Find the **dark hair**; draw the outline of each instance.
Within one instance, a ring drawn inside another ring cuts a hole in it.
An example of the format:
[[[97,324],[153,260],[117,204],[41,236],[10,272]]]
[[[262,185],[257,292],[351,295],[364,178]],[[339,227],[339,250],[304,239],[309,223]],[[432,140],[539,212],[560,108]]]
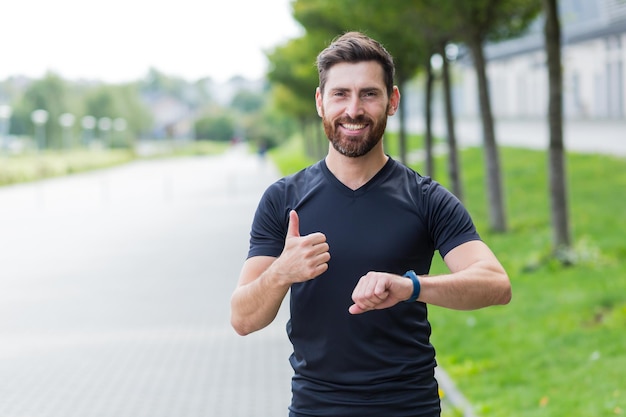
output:
[[[395,68],[392,56],[379,42],[359,32],[347,32],[333,40],[329,46],[319,53],[316,61],[319,77],[319,87],[323,93],[327,77],[327,72],[333,65],[344,62],[355,63],[366,61],[376,61],[381,65],[384,72],[384,80],[387,90],[389,96],[393,88]]]

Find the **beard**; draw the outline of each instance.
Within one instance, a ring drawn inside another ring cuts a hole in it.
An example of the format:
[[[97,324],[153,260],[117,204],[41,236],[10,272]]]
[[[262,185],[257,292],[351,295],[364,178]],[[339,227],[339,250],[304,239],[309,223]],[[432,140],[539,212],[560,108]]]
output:
[[[362,156],[366,154],[374,148],[381,140],[386,129],[387,119],[386,115],[375,121],[365,116],[360,116],[354,119],[344,117],[334,120],[329,120],[323,114],[323,122],[324,130],[328,138],[335,150],[345,156],[354,158]],[[366,124],[370,127],[369,132],[359,135],[345,135],[339,129],[340,124]]]

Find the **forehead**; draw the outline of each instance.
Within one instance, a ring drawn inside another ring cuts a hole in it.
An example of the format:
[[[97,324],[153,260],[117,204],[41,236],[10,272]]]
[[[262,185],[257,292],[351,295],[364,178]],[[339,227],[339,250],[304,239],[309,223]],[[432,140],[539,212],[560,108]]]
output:
[[[333,89],[350,89],[377,88],[385,90],[384,73],[381,65],[375,61],[365,61],[354,63],[339,63],[332,66],[327,72],[326,84],[325,88],[327,91]]]

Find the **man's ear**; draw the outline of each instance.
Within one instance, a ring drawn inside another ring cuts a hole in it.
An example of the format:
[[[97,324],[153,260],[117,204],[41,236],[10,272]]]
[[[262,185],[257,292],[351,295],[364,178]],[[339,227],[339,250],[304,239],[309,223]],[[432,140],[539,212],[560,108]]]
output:
[[[399,90],[397,86],[394,86],[390,97],[388,109],[388,115],[391,116],[395,114],[398,108],[400,101],[400,94]]]
[[[323,117],[322,106],[322,95],[319,87],[317,87],[315,93],[315,101],[316,105],[317,113],[319,117]]]

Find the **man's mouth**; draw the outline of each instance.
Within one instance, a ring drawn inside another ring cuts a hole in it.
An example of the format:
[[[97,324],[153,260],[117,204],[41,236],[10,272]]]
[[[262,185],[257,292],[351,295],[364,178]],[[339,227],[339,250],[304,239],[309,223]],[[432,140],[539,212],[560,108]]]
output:
[[[344,123],[346,124],[341,124],[341,126],[348,130],[352,131],[356,131],[364,129],[367,125],[365,124],[360,124],[348,123]]]

